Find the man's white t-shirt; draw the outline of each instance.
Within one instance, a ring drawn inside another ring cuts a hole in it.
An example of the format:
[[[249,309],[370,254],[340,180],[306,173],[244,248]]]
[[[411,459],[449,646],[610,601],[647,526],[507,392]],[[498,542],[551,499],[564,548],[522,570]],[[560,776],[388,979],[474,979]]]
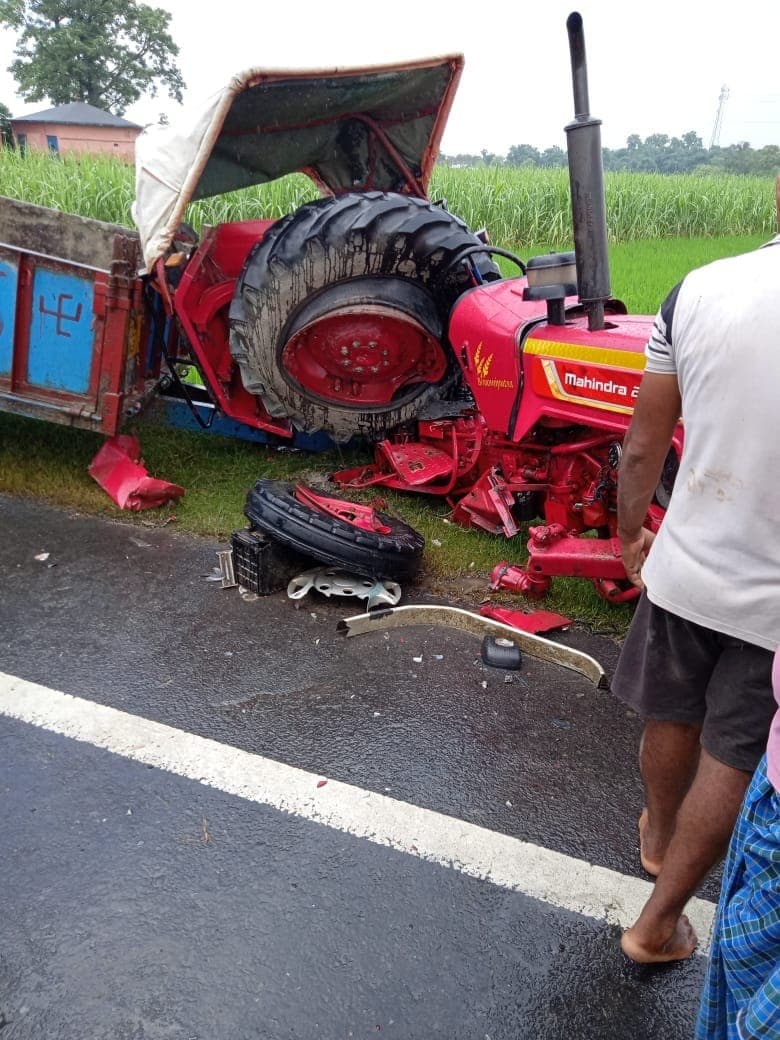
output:
[[[671,292],[659,311],[646,351],[646,371],[677,375],[682,401],[684,448],[669,508],[641,573],[651,602],[688,620],[774,651],[780,644],[780,236],[756,251],[722,260],[693,271]]]

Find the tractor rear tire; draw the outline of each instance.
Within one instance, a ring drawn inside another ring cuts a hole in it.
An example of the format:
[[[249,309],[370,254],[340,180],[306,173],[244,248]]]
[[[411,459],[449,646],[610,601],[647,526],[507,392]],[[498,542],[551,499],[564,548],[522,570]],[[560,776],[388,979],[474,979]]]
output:
[[[390,529],[388,533],[367,530],[301,502],[295,496],[295,484],[261,478],[249,490],[244,511],[251,524],[288,548],[321,562],[333,565],[358,575],[401,582],[411,580],[417,574],[424,550],[424,539],[417,531],[399,519],[377,512],[376,516],[382,524]]]
[[[287,417],[302,432],[326,431],[339,443],[359,433],[373,439],[418,416],[423,406],[454,381],[458,370],[445,330],[454,300],[475,283],[467,266],[457,258],[466,251],[481,280],[499,279],[500,272],[477,238],[461,220],[429,201],[397,194],[369,192],[326,198],[305,205],[273,226],[249,254],[230,305],[230,351],[240,367],[245,389],[259,395],[272,417]],[[361,334],[360,319],[373,313],[381,334]],[[350,335],[352,319],[358,322],[358,336]],[[382,342],[382,330],[391,330],[388,342]],[[409,348],[410,341],[425,346]]]

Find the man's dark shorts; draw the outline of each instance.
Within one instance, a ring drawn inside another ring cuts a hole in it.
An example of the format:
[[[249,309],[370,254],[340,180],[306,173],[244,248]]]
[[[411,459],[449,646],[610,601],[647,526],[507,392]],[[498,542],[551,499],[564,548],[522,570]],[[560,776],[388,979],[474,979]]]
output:
[[[644,592],[640,599],[620,656],[611,687],[616,695],[645,719],[702,725],[700,744],[716,759],[734,768],[753,773],[765,750],[771,721],[777,707],[771,687],[772,652],[687,621],[652,604]]]

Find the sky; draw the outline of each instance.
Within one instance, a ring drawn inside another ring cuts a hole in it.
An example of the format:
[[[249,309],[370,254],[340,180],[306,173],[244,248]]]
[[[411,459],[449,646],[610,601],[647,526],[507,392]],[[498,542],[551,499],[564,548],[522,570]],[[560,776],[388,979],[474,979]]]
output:
[[[602,143],[609,148],[623,147],[629,134],[679,136],[692,130],[710,146],[723,87],[727,87],[719,137],[721,146],[747,141],[755,148],[780,143],[780,1],[750,0],[727,4],[713,0],[654,0],[642,4],[627,0],[539,0],[535,5],[499,0],[482,4],[460,0],[397,0],[394,4],[362,5],[320,0],[222,0],[206,7],[187,0],[151,0],[151,5],[171,12],[170,32],[180,49],[178,62],[187,86],[185,104],[194,106],[224,86],[234,74],[248,68],[322,68],[386,63],[458,53],[465,56],[465,69],[441,146],[445,154],[492,152],[504,156],[513,144],[565,147],[564,127],[574,115],[566,18],[573,9],[583,15],[587,57],[591,114],[602,121]],[[6,70],[13,57],[15,34],[0,29],[0,98],[16,116],[44,110],[48,103],[26,104],[16,96],[14,80]],[[165,94],[142,100],[127,110],[125,117],[142,125],[157,121],[163,111],[173,123],[181,108]]]

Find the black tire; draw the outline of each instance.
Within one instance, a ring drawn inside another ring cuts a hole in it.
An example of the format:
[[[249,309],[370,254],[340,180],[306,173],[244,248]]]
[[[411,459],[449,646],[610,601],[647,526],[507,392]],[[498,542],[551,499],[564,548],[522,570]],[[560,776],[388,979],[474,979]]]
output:
[[[261,478],[254,484],[247,496],[245,513],[251,524],[287,547],[322,562],[337,566],[358,575],[401,582],[411,580],[418,571],[424,548],[424,538],[410,526],[397,519],[381,513],[376,514],[379,520],[391,530],[389,534],[365,530],[298,501],[294,494],[295,484]]]
[[[490,635],[486,635],[483,639],[481,647],[481,658],[486,665],[507,670],[519,670],[522,665],[522,651],[512,641],[503,638]]]
[[[482,244],[460,219],[428,201],[397,194],[369,192],[326,198],[307,204],[275,225],[249,254],[230,306],[230,351],[240,367],[246,389],[259,395],[272,417],[288,417],[298,429],[308,432],[324,430],[340,443],[359,433],[374,438],[417,416],[424,404],[452,382],[458,371],[445,332],[452,303],[473,283],[458,258],[465,250],[484,281],[501,277],[488,253],[472,252]],[[327,308],[334,293],[333,308],[380,302],[392,311],[409,314],[440,346],[447,368],[436,382],[405,383],[390,400],[376,404],[350,402],[347,392],[328,399],[298,382],[281,361],[283,348],[311,315],[311,306]]]

